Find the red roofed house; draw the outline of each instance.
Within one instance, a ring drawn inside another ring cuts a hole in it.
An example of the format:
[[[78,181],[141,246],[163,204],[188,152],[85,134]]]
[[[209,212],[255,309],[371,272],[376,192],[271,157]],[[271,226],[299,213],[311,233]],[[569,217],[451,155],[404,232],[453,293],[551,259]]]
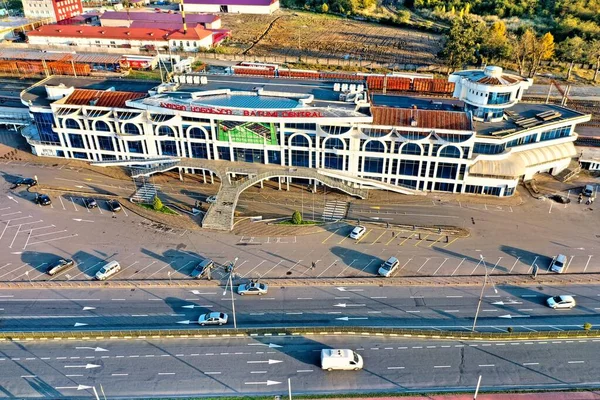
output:
[[[213,46],[213,32],[204,29],[199,25],[192,28],[188,28],[186,32],[182,30],[173,30],[154,28],[133,28],[62,25],[46,25],[27,33],[30,44],[45,45],[56,45],[87,46],[101,48],[145,48],[149,47],[168,48],[173,50],[182,49],[186,51],[196,51],[203,48],[208,49]]]
[[[279,9],[279,0],[185,0],[185,11],[188,12],[211,13],[235,13],[258,14],[270,14]]]

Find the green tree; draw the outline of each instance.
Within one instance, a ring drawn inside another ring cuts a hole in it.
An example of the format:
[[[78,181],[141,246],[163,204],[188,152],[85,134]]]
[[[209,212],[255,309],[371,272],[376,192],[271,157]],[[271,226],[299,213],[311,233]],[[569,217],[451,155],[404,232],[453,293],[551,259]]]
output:
[[[571,37],[573,38],[568,38],[559,44],[557,49],[558,57],[563,61],[569,62],[566,80],[570,80],[572,72],[575,62],[583,62],[585,58],[586,47],[586,43],[582,38],[578,36]]]
[[[506,26],[503,21],[496,21],[487,30],[484,36],[480,51],[480,55],[484,62],[493,62],[505,59],[510,55],[510,49]]]
[[[554,36],[549,32],[536,39],[534,43],[531,59],[531,65],[529,73],[530,78],[534,77],[537,72],[542,61],[550,59],[554,56],[555,49]]]
[[[399,10],[397,13],[397,18],[399,22],[405,24],[409,22],[410,20],[411,15],[410,11],[406,10]]]
[[[321,6],[321,12],[324,13],[328,13],[329,9],[329,7],[327,3],[323,3]]]
[[[594,63],[595,65],[595,69],[593,79],[594,83],[600,73],[600,39],[596,39],[588,42],[586,48],[587,58],[587,62]]]
[[[444,37],[444,46],[438,55],[444,62],[450,72],[452,72],[468,63],[476,62],[475,54],[481,42],[481,35],[482,25],[474,19],[467,16],[460,18],[455,18],[452,22],[450,30]]]
[[[21,0],[7,0],[5,4],[7,9],[10,11],[23,11],[23,4]]]
[[[586,322],[585,324],[584,322],[583,329],[587,331],[591,330],[592,326],[592,324],[588,322]]]
[[[512,47],[511,51],[514,60],[518,67],[520,75],[524,75],[527,70],[528,77],[534,77],[542,61],[549,59],[554,55],[555,48],[554,37],[549,32],[540,37],[538,37],[533,29],[528,28],[521,36],[511,36]]]
[[[159,211],[163,209],[163,204],[159,197],[155,195],[153,201],[153,208],[154,210]]]
[[[293,212],[292,217],[292,223],[296,225],[298,225],[302,224],[302,216],[300,212],[296,210],[296,211]]]

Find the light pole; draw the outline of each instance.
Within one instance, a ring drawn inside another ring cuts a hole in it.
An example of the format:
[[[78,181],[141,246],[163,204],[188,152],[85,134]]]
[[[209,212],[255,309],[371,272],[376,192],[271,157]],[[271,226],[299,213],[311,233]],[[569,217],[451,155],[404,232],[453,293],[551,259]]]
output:
[[[25,274],[26,275],[28,279],[30,284],[31,284],[31,278],[29,276],[29,272],[31,271],[26,271]]]
[[[235,308],[234,294],[233,289],[232,278],[234,271],[235,265],[238,260],[238,257],[236,257],[233,262],[230,263],[230,269],[229,278],[223,293],[223,296],[225,296],[227,291],[227,285],[230,285],[231,297],[232,309],[234,325],[234,329],[237,329],[236,313]]]
[[[480,254],[480,262],[482,262],[484,266],[485,275],[484,277],[484,281],[479,298],[476,313],[474,318],[474,322],[472,328],[473,333],[475,331],[476,325],[477,320],[483,298],[484,291],[487,283],[488,278],[487,267],[484,258],[482,254]],[[494,288],[494,293],[498,293],[498,292],[492,280],[493,289]]]
[[[170,283],[171,285],[172,281],[171,276],[171,271],[168,271],[168,275]]]

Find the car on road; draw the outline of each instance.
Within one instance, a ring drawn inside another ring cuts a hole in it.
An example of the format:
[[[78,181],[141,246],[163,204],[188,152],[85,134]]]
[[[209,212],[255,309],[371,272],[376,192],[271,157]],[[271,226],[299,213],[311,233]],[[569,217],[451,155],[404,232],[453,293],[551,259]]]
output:
[[[557,309],[573,309],[576,305],[576,301],[572,296],[568,295],[560,295],[558,296],[551,297],[547,299],[547,303],[550,308]]]
[[[118,201],[113,199],[114,200],[111,200],[107,201],[107,205],[109,209],[113,212],[117,212],[121,211],[122,208],[119,202]]]
[[[70,268],[74,266],[75,264],[74,260],[70,259],[60,259],[49,266],[46,272],[48,275],[53,276]]]
[[[121,268],[120,264],[116,261],[111,261],[103,266],[96,274],[95,277],[96,280],[105,280],[117,273],[121,270]]]
[[[550,265],[550,270],[554,272],[561,273],[565,272],[566,268],[566,256],[562,254],[558,254],[552,261]]]
[[[399,265],[399,260],[395,257],[390,257],[387,261],[382,264],[381,265],[378,271],[378,274],[382,276],[387,277],[391,276],[398,267]]]
[[[228,315],[224,313],[216,312],[205,313],[199,316],[198,323],[203,326],[206,325],[223,325],[227,323],[228,319]]]
[[[359,225],[355,227],[350,234],[350,238],[356,240],[360,239],[364,234],[366,232],[366,228],[364,226],[360,225]]]
[[[86,208],[90,209],[98,207],[97,201],[95,199],[91,198],[83,198],[83,203]]]
[[[205,259],[200,262],[199,262],[195,268],[191,273],[191,277],[197,279],[199,279],[205,276],[208,278],[210,276],[208,272],[209,270],[214,268],[214,262],[210,259]]]
[[[349,349],[321,349],[321,368],[328,371],[339,370],[352,370],[357,371],[363,368],[363,359],[359,354]]]
[[[37,185],[37,180],[36,180],[32,178],[21,178],[14,182],[12,187],[10,188],[13,189],[14,189],[20,186],[24,185],[28,187],[31,187]]]
[[[215,194],[214,196],[210,196],[206,198],[205,202],[209,204],[213,204],[217,202],[217,197]]]
[[[45,206],[53,204],[49,196],[45,194],[41,194],[37,193],[35,198],[34,201],[37,205],[38,204]]]
[[[268,285],[263,283],[255,282],[244,284],[240,284],[237,291],[239,295],[259,295],[267,294],[268,290]]]
[[[558,203],[563,204],[568,204],[572,201],[566,196],[561,195],[557,194],[553,194],[555,195],[551,195],[550,198],[551,199]]]
[[[585,196],[590,197],[593,195],[594,191],[594,186],[590,184],[589,185],[585,185],[585,186],[581,193]]]

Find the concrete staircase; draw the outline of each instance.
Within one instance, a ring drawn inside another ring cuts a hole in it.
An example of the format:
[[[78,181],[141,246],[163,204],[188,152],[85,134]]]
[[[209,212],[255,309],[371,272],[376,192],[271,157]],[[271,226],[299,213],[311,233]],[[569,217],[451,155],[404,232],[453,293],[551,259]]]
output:
[[[571,160],[571,162],[567,168],[566,168],[558,174],[554,176],[554,178],[561,182],[566,182],[576,176],[581,170],[580,164],[576,161],[575,160]]]
[[[136,190],[134,194],[130,200],[135,203],[151,203],[156,195],[160,187],[149,182],[146,177],[142,175],[133,179],[135,184]]]

